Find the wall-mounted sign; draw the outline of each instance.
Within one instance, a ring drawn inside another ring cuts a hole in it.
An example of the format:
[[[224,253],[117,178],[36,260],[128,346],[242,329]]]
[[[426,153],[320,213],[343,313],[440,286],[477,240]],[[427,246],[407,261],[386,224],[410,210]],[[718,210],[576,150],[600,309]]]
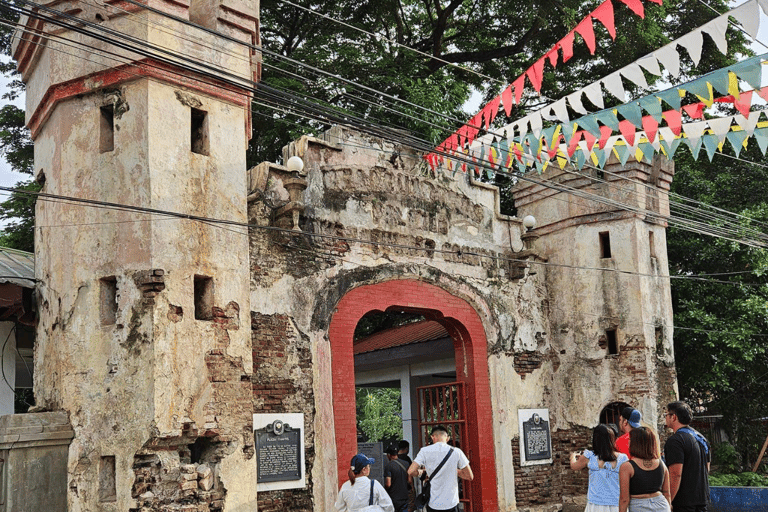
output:
[[[375,459],[375,463],[371,465],[371,468],[369,478],[376,480],[384,486],[384,465],[385,457],[383,453],[383,444],[379,442],[377,443],[358,443],[358,453],[363,453],[369,458]]]
[[[520,452],[521,466],[552,463],[551,432],[548,409],[518,409]]]
[[[254,414],[253,421],[257,471],[257,492],[301,488],[305,488],[304,437],[304,415],[299,412],[289,414]]]

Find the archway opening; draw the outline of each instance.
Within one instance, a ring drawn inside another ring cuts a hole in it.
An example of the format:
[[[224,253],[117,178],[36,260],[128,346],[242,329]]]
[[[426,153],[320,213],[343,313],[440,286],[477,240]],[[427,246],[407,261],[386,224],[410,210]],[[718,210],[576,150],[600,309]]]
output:
[[[339,483],[344,480],[350,459],[357,451],[358,429],[356,418],[356,390],[369,384],[385,388],[403,384],[403,379],[393,379],[386,376],[389,367],[395,367],[397,354],[408,359],[408,354],[403,354],[414,347],[387,347],[393,350],[385,365],[376,360],[355,359],[355,332],[362,318],[393,312],[403,315],[414,315],[412,322],[423,321],[436,323],[448,335],[439,340],[431,339],[442,348],[429,351],[426,363],[441,362],[424,376],[437,382],[450,383],[462,388],[466,399],[466,415],[465,426],[460,435],[461,449],[467,453],[476,475],[475,480],[465,489],[473,512],[496,510],[498,506],[493,430],[488,427],[492,422],[486,339],[482,323],[476,310],[465,300],[455,296],[436,286],[416,280],[395,280],[355,288],[342,297],[331,320],[329,331],[332,361],[334,417]],[[410,423],[404,430],[412,431],[411,456],[415,454],[421,444],[418,416],[404,417]],[[368,372],[375,371],[377,363],[380,374],[376,379]],[[401,389],[401,401],[410,400],[411,393],[403,394]],[[351,375],[355,375],[355,386],[350,386]],[[371,351],[359,350],[359,344],[357,350],[361,356]],[[411,366],[422,363],[412,361]],[[408,326],[409,322],[396,327]],[[424,316],[422,321],[416,315]]]

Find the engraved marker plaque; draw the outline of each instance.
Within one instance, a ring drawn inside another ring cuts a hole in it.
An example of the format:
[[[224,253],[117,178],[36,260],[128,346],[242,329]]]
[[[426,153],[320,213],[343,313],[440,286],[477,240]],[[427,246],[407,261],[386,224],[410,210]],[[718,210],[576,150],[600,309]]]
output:
[[[520,455],[520,460],[521,466],[526,466],[540,464],[547,464],[553,462],[552,454],[550,422],[548,409],[518,409],[518,416]]]
[[[295,429],[279,420],[275,421],[264,428],[256,430],[254,434],[257,457],[257,483],[269,482],[292,481],[301,477],[300,452],[301,429]]]

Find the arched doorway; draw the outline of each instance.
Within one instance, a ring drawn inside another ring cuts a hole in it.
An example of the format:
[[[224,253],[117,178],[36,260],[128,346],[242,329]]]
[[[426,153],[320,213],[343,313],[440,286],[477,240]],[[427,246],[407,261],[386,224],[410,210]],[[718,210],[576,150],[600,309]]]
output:
[[[385,311],[391,308],[416,311],[443,324],[453,340],[455,353],[456,377],[466,387],[468,424],[471,430],[465,438],[463,448],[468,454],[476,476],[471,485],[473,512],[497,510],[498,506],[494,445],[487,356],[487,341],[481,319],[473,307],[465,300],[451,294],[439,287],[422,281],[408,279],[388,281],[355,288],[341,298],[331,319],[329,330],[332,364],[332,382],[338,479],[340,484],[345,479],[351,456],[357,451],[353,342],[355,329],[360,319],[368,312],[374,310]]]

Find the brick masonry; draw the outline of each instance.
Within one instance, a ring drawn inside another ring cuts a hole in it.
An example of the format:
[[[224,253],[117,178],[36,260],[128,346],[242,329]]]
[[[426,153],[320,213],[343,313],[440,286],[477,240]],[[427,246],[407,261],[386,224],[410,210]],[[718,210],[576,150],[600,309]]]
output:
[[[252,312],[251,317],[253,352],[253,374],[252,391],[253,413],[288,413],[303,412],[305,419],[305,454],[306,473],[311,474],[314,461],[314,432],[311,427],[314,423],[314,396],[312,384],[312,357],[309,339],[298,331],[287,315],[265,315]],[[306,489],[281,490],[258,493],[258,511],[263,512],[293,512],[313,510],[312,484],[310,478]]]

